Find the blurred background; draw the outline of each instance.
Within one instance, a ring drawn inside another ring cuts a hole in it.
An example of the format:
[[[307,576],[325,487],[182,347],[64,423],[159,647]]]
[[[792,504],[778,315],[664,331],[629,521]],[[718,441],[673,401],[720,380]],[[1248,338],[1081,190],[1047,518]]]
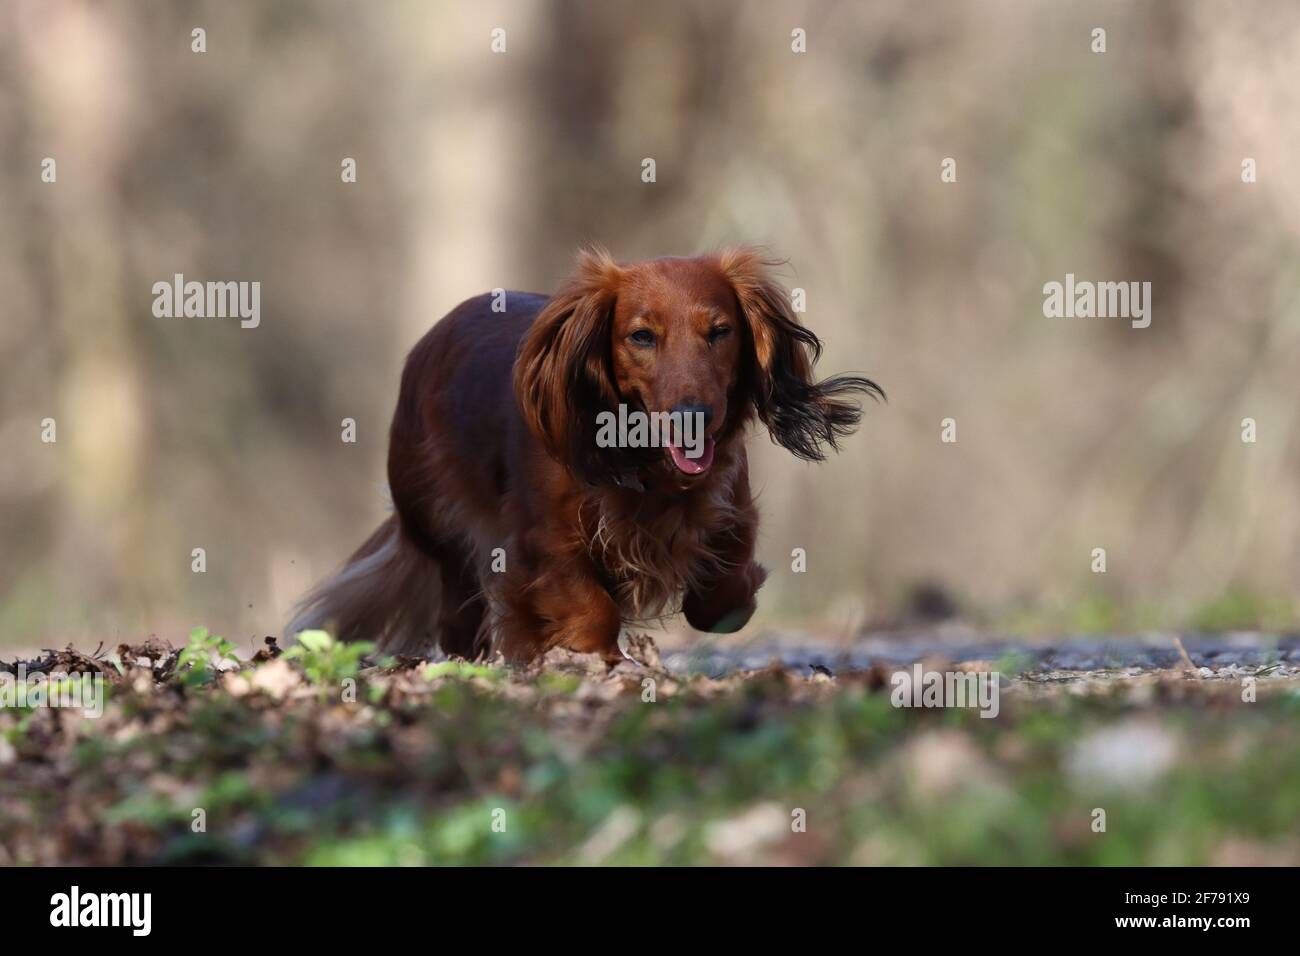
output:
[[[492,288],[553,291],[584,240],[629,260],[755,241],[788,260],[786,284],[807,290],[806,321],[827,343],[821,372],[864,371],[889,392],[834,460],[807,466],[756,435],[751,444],[763,515],[761,557],[774,571],[754,625],[849,638],[865,630],[953,617],[1015,635],[1164,628],[1294,627],[1300,602],[1300,259],[1300,181],[1291,168],[1300,152],[1300,7],[1286,2],[778,2],[178,2],[169,4],[19,1],[0,5],[0,634],[6,648],[109,644],[155,634],[177,641],[201,623],[247,647],[282,628],[291,602],[358,544],[384,514],[386,435],[403,356],[430,324],[465,298]],[[243,331],[235,320],[154,319],[152,284],[173,277],[261,282],[261,327]],[[1045,319],[1042,286],[1069,273],[1090,280],[1151,281],[1154,321],[1141,331],[1122,319]],[[807,573],[790,573],[791,549],[807,549]],[[1092,573],[1093,548],[1106,548],[1107,573]],[[341,441],[342,419],[356,419],[357,442]],[[956,159],[957,182],[940,181],[944,158]],[[1244,417],[1257,421],[1258,441],[1242,443]],[[957,442],[940,441],[943,419],[956,420]],[[206,53],[191,52],[193,28],[206,30]],[[1243,159],[1255,160],[1258,182],[1242,183]],[[192,572],[192,549],[206,550],[206,573]],[[1106,53],[1093,53],[1093,28],[1106,29]],[[656,160],[656,183],[641,181],[644,158]],[[346,157],[356,159],[357,182],[340,179]],[[56,420],[57,442],[41,441],[45,418]],[[793,30],[806,30],[806,53],[792,52]],[[41,181],[44,159],[56,160],[57,181]],[[505,53],[491,51],[493,29],[505,29]]]

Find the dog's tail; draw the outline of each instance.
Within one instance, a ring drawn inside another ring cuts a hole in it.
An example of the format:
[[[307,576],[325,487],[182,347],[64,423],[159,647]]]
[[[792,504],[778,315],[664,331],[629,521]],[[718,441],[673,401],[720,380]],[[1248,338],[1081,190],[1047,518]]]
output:
[[[441,596],[439,569],[436,561],[403,537],[397,515],[392,515],[373,533],[336,574],[322,582],[299,603],[286,633],[289,638],[304,630],[323,629],[341,641],[374,641],[383,653],[416,655],[432,649],[436,639],[435,628]]]

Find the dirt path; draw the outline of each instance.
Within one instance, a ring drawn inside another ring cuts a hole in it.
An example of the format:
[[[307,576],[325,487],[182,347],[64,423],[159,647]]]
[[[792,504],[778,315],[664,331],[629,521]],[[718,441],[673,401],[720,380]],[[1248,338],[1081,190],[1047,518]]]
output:
[[[834,674],[869,670],[875,664],[898,666],[927,658],[962,663],[988,661],[999,669],[1025,675],[1109,671],[1150,671],[1186,667],[1173,635],[1079,637],[1043,642],[1031,642],[966,635],[945,637],[934,632],[866,637],[847,647],[813,642],[792,643],[775,635],[762,635],[744,646],[730,646],[711,641],[689,649],[663,651],[664,668],[678,674],[701,673],[715,678],[737,671],[761,670],[774,661],[793,671],[807,675],[824,668]],[[1300,636],[1244,634],[1188,635],[1179,638],[1192,664],[1206,677],[1252,674],[1266,667],[1277,677],[1300,674]]]

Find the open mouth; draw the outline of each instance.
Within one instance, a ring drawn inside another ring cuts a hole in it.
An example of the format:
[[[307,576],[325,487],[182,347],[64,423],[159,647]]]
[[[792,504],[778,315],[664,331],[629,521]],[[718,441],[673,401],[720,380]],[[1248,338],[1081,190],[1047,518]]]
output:
[[[669,455],[673,463],[681,473],[692,476],[704,473],[711,467],[713,461],[715,449],[714,439],[705,437],[701,454],[693,458],[687,456],[688,448],[671,444],[667,445]]]

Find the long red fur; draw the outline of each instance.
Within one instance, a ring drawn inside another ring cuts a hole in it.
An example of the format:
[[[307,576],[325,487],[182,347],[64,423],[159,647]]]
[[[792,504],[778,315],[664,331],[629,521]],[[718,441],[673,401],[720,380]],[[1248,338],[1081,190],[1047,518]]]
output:
[[[581,252],[574,274],[554,296],[507,292],[502,313],[488,294],[467,300],[431,328],[407,357],[390,435],[388,473],[394,511],[338,572],[304,599],[288,632],[324,626],[343,640],[372,639],[389,653],[419,654],[438,646],[446,653],[473,658],[500,651],[510,660],[527,660],[554,646],[618,657],[617,637],[625,624],[682,610],[693,628],[731,632],[748,622],[766,573],[753,559],[759,519],[750,493],[744,434],[755,421],[800,458],[816,459],[856,427],[861,412],[855,394],[884,395],[865,377],[843,376],[816,383],[811,374],[821,343],[798,321],[763,257],[748,247],[707,256],[620,264],[600,250]],[[712,415],[713,464],[700,476],[682,474],[663,449],[600,449],[595,440],[597,414],[621,404],[648,412],[707,407]]]

